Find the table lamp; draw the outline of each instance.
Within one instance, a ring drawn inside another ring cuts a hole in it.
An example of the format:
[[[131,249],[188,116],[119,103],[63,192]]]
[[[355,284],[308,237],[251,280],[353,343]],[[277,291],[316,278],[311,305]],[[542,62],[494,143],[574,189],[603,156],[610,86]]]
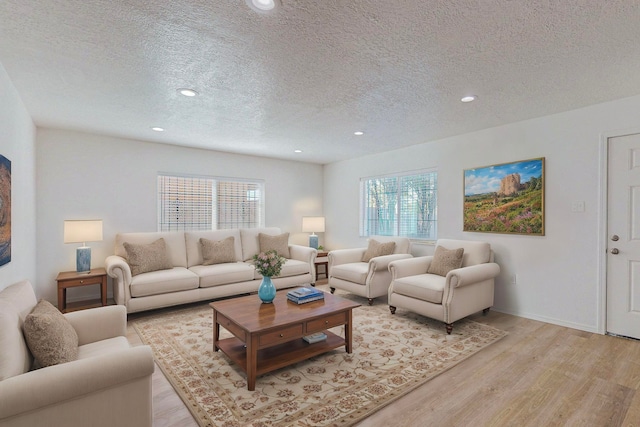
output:
[[[318,237],[314,232],[325,232],[325,217],[302,217],[302,232],[309,232],[313,233],[309,237],[309,246],[316,249],[318,248]]]
[[[76,270],[78,273],[85,272],[90,272],[91,266],[91,249],[86,244],[86,242],[99,241],[103,241],[103,225],[102,220],[64,220],[64,243],[82,243],[82,246],[78,247],[76,253]]]

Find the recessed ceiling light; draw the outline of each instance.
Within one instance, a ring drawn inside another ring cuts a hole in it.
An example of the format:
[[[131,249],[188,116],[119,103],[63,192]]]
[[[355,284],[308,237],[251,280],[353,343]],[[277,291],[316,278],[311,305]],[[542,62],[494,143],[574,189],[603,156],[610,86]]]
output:
[[[360,136],[364,134],[364,132],[360,131],[356,131],[355,130],[354,135]]]
[[[268,12],[276,8],[276,0],[246,0],[247,4],[254,10],[260,12]]]
[[[299,149],[294,150],[295,153],[302,153],[303,151]]]
[[[163,132],[164,130],[164,128],[158,127],[152,127],[151,129],[154,131],[159,132]]]
[[[470,96],[466,96],[462,98],[461,97],[461,102],[466,103],[471,102],[477,99],[477,96],[473,95],[468,95]]]
[[[180,88],[182,89],[178,89],[178,92],[183,95],[189,97],[193,97],[198,95],[198,94],[195,90],[186,88]]]

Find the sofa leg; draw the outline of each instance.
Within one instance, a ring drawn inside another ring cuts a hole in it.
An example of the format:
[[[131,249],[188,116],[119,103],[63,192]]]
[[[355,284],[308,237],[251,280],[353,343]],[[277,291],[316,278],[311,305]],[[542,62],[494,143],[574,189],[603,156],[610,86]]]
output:
[[[395,314],[396,311],[396,307],[394,306],[389,306],[389,307],[391,314]]]
[[[484,314],[482,315],[487,315],[489,313],[490,309],[490,307],[483,309],[482,313]]]
[[[330,290],[331,294],[334,294],[335,290],[335,288],[331,287],[330,286]]]
[[[368,305],[371,306],[373,305],[373,300],[372,298],[368,298]]]
[[[453,327],[452,323],[446,323],[445,325],[447,334],[451,334],[452,332]]]

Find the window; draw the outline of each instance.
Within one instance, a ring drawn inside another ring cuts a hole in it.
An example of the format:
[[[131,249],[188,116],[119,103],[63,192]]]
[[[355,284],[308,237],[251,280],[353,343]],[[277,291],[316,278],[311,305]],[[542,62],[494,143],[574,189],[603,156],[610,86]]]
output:
[[[360,198],[361,202],[360,215],[360,236],[378,235],[407,237],[412,239],[431,240],[437,240],[437,171],[424,171],[423,172],[361,179],[360,186]]]
[[[157,179],[158,203],[158,231],[165,231],[202,230],[264,227],[264,183],[260,182],[223,178],[184,176],[175,176],[160,174]]]

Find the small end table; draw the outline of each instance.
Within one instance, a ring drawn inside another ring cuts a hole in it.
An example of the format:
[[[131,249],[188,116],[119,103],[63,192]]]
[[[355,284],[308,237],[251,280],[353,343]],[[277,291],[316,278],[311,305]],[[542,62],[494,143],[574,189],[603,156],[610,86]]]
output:
[[[326,251],[318,251],[315,263],[316,273],[316,280],[318,280],[318,277],[320,273],[318,271],[318,267],[320,266],[324,266],[324,272],[325,278],[328,278],[328,252]]]
[[[79,310],[98,307],[107,305],[107,276],[105,268],[95,268],[86,273],[79,273],[75,271],[60,272],[57,277],[58,299],[58,308],[63,313]],[[90,285],[100,285],[101,298],[96,300],[79,301],[67,304],[66,300],[67,288],[85,286]]]

